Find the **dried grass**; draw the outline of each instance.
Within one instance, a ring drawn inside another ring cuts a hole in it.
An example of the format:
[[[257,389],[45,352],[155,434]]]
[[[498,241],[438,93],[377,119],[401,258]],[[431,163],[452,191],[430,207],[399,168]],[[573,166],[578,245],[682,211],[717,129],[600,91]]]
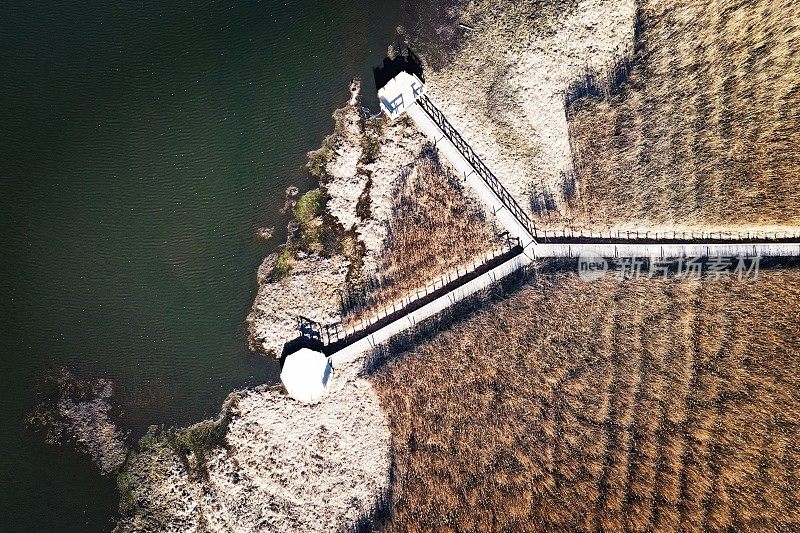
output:
[[[795,314],[800,295],[800,271],[762,271],[758,281],[612,280],[584,283],[573,275],[543,276],[504,302],[483,311],[384,367],[372,379],[390,421],[395,456],[392,508],[386,531],[559,531],[597,529],[613,531],[744,530],[791,531],[800,527],[798,484],[800,452],[796,439],[800,425],[800,327]]]
[[[796,3],[788,0],[761,0],[731,3],[645,0],[640,5],[641,28],[636,41],[637,53],[626,89],[611,98],[584,98],[569,107],[570,138],[577,171],[578,196],[570,213],[576,224],[595,226],[612,224],[706,226],[800,225],[800,82],[800,24]]]
[[[407,170],[407,177],[399,183],[399,188],[394,194],[395,199],[383,255],[377,275],[352,291],[348,304],[350,314],[348,318],[353,319],[408,295],[418,288],[423,287],[448,271],[480,259],[487,252],[500,247],[503,241],[493,230],[480,208],[470,201],[458,177],[439,162],[434,151],[430,149],[423,153],[415,165]]]

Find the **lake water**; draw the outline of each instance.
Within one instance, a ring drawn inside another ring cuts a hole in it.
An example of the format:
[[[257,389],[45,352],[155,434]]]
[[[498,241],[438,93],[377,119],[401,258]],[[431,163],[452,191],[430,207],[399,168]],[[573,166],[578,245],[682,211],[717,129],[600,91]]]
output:
[[[244,320],[254,297],[256,267],[285,237],[286,217],[279,212],[287,185],[313,186],[304,169],[305,155],[332,129],[331,112],[348,98],[347,84],[354,75],[362,76],[368,104],[375,106],[370,66],[379,64],[402,16],[400,4],[387,1],[208,2],[201,7],[175,2],[64,1],[30,2],[11,1],[0,5],[0,201],[2,208],[0,339],[2,451],[0,458],[0,529],[7,531],[103,531],[112,527],[118,501],[113,479],[101,477],[87,459],[63,448],[51,447],[22,427],[22,417],[34,405],[34,385],[46,374],[65,365],[80,377],[110,377],[116,382],[123,426],[136,440],[150,424],[184,425],[215,415],[230,390],[277,379],[277,363],[247,351]],[[274,240],[266,243],[254,237],[259,226],[277,226]]]

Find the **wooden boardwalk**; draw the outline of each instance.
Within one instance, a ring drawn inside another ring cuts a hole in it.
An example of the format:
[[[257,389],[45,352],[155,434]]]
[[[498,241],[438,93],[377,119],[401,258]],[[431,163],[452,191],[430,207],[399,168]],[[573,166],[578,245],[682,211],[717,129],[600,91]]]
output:
[[[675,258],[709,258],[800,257],[800,238],[795,234],[772,234],[760,232],[718,233],[627,233],[579,235],[568,229],[557,232],[540,230],[514,198],[427,96],[423,95],[407,111],[420,130],[430,138],[440,153],[446,157],[498,221],[519,243],[515,254],[500,264],[480,273],[466,270],[455,279],[450,276],[448,284],[429,294],[426,287],[426,300],[412,305],[413,300],[393,306],[391,316],[387,311],[382,320],[379,312],[377,319],[355,327],[347,333],[343,343],[337,336],[338,348],[330,356],[334,366],[354,359],[394,336],[433,316],[537,260],[548,258],[579,258],[583,257],[664,259]]]
[[[696,243],[671,244],[665,243],[643,244],[586,243],[564,244],[538,244],[529,248],[528,252],[532,254],[534,259],[560,257],[579,257],[583,255],[590,255],[607,258],[675,258],[684,257],[691,258],[716,257],[800,257],[800,243],[778,243],[774,242],[742,243],[731,243],[714,243],[710,244]]]

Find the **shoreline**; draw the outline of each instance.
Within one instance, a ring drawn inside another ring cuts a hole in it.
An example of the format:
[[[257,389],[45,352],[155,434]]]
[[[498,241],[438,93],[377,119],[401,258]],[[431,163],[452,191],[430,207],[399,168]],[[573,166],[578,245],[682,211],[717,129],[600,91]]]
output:
[[[462,185],[450,163],[439,158],[427,139],[407,116],[390,123],[381,115],[372,115],[359,105],[359,85],[352,83],[349,103],[334,112],[334,133],[325,139],[320,149],[310,152],[308,168],[319,180],[319,187],[305,193],[290,205],[293,213],[288,239],[279,253],[268,256],[259,268],[257,295],[247,320],[249,344],[264,355],[281,356],[283,344],[297,337],[297,315],[322,324],[356,321],[424,286],[449,269],[463,265],[500,243],[500,229],[472,190]],[[461,241],[459,249],[449,246],[449,240]],[[420,224],[426,225],[427,233],[423,234]]]
[[[331,395],[323,402],[307,406],[291,401],[275,387],[256,387],[233,393],[230,409],[221,411],[219,422],[228,419],[224,432],[199,452],[184,453],[160,441],[147,442],[130,469],[153,473],[153,478],[141,477],[127,493],[136,494],[155,485],[165,501],[149,501],[150,509],[135,509],[120,522],[120,531],[149,515],[173,528],[222,527],[245,523],[254,528],[275,529],[298,528],[343,529],[371,518],[385,500],[394,470],[387,413],[367,376],[383,363],[365,356],[335,371]],[[247,319],[249,343],[263,355],[278,356],[285,342],[296,336],[295,316],[299,314],[323,323],[346,320],[342,291],[382,272],[399,185],[416,171],[427,142],[404,118],[392,123],[364,115],[354,90],[348,103],[334,112],[334,131],[309,157],[309,169],[319,180],[319,186],[290,203],[293,215],[286,245],[259,265],[257,295]],[[581,9],[549,25],[548,19],[524,36],[524,45],[510,49],[489,66],[490,76],[476,78],[469,62],[486,61],[490,45],[514,31],[500,23],[484,32],[468,10],[463,15],[479,43],[469,42],[465,53],[431,75],[429,85],[436,91],[438,104],[499,173],[516,198],[528,199],[538,183],[547,189],[559,189],[563,172],[572,166],[567,118],[561,116],[559,88],[577,79],[588,54],[598,64],[606,64],[633,37],[634,3],[625,0],[607,5],[593,0],[579,3]],[[513,104],[519,91],[545,96],[527,103],[523,114],[512,116],[502,104]],[[513,136],[528,130],[535,132],[520,148]],[[203,422],[177,433],[203,427],[220,428],[220,423]],[[564,41],[569,32],[582,36],[574,42]],[[531,123],[531,117],[544,117],[544,126]],[[235,503],[246,493],[249,499],[247,505]],[[543,54],[526,56],[531,46]],[[308,497],[306,483],[316,484]],[[531,70],[538,74],[522,79]]]
[[[346,528],[359,521],[370,520],[389,485],[389,427],[371,384],[363,376],[368,359],[367,354],[336,368],[331,392],[323,403],[302,405],[285,396],[281,386],[259,386],[232,392],[217,417],[182,429],[166,431],[151,427],[119,475],[123,506],[117,532],[132,530],[142,526],[181,529],[213,523],[220,527],[252,518],[246,505],[232,508],[222,502],[240,489],[220,480],[243,475],[229,461],[254,468],[251,489],[267,491],[259,502],[252,502],[269,520],[258,527],[281,529],[329,515],[329,530]],[[423,203],[411,210],[430,216],[431,206],[454,210],[448,217],[455,231],[471,237],[463,251],[438,247],[433,255],[419,258],[423,270],[391,274],[388,297],[402,296],[417,280],[447,264],[458,265],[464,253],[490,245],[498,231],[474,194],[461,188],[449,164],[432,158],[426,137],[406,118],[389,123],[381,116],[371,116],[360,106],[358,88],[352,86],[349,101],[333,113],[334,131],[308,156],[310,173],[319,179],[319,187],[300,195],[287,193],[287,207],[292,212],[287,242],[259,265],[257,295],[247,319],[249,345],[264,356],[279,356],[283,343],[297,336],[297,314],[320,321],[343,320],[341,292],[388,272],[386,258],[387,239],[425,239],[431,236],[412,230],[396,211],[399,201],[406,205],[419,197]],[[330,487],[319,493],[330,494],[336,491],[362,502],[355,508],[333,502],[314,512],[309,501],[280,511],[268,503],[287,490],[301,491],[310,480],[301,475],[311,467],[317,472],[313,481]],[[322,440],[329,449],[324,456],[304,448],[308,441]],[[242,431],[260,426],[259,438],[244,445]],[[322,457],[339,462],[339,467],[320,469],[316,462]],[[259,465],[253,454],[270,457],[267,465]],[[306,435],[295,447],[285,444],[300,435]],[[330,434],[330,423],[340,421],[336,434]]]
[[[207,420],[183,429],[165,431],[154,428],[143,438],[118,477],[123,501],[116,531],[131,531],[143,527],[192,530],[203,525],[225,528],[245,521],[255,529],[311,529],[338,530],[371,518],[380,502],[374,495],[389,491],[389,427],[372,386],[363,376],[365,357],[337,368],[327,401],[303,406],[282,393],[282,386],[259,386],[232,392],[215,421]],[[309,168],[319,179],[319,186],[287,203],[293,214],[287,243],[264,260],[258,270],[258,293],[247,319],[249,343],[264,356],[279,355],[284,342],[295,338],[297,313],[319,320],[341,320],[339,291],[379,270],[399,185],[414,174],[427,140],[405,120],[387,126],[381,117],[368,117],[359,105],[357,91],[352,91],[348,103],[334,113],[334,132],[323,141],[321,148],[309,153]],[[320,485],[320,494],[339,495],[324,505],[302,502],[309,482]],[[264,494],[233,507],[230,500],[245,485]],[[364,191],[369,195],[369,216],[364,216]],[[287,495],[287,490],[295,495],[276,507],[274,501]],[[308,449],[311,441],[322,448]],[[312,469],[314,479],[303,476]]]

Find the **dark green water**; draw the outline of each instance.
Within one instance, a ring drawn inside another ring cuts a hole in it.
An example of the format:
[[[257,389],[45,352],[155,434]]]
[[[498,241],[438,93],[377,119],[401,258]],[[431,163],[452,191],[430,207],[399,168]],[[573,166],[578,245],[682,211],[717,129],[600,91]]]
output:
[[[33,386],[44,374],[65,364],[81,377],[107,376],[116,381],[123,425],[137,439],[149,424],[184,425],[216,414],[224,397],[235,388],[276,380],[276,364],[246,351],[244,321],[255,292],[255,271],[262,258],[284,239],[286,218],[279,213],[286,185],[312,186],[303,168],[305,156],[331,129],[330,113],[348,98],[347,83],[354,74],[363,77],[366,94],[372,96],[371,66],[379,63],[402,15],[396,1],[211,2],[192,6],[174,2],[72,1],[53,0],[45,2],[3,2],[0,6],[0,201],[2,208],[0,339],[1,400],[0,531],[101,531],[111,528],[118,501],[113,480],[99,476],[88,460],[67,449],[49,447],[20,423],[34,402]],[[258,242],[253,233],[258,226],[278,226],[274,242]]]

